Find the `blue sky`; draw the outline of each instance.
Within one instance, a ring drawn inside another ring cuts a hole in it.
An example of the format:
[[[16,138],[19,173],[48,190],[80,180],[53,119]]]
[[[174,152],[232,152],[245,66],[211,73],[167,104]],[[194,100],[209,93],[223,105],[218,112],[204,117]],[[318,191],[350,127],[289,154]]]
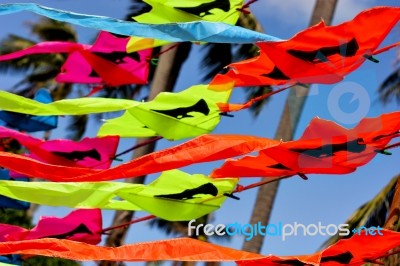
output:
[[[400,157],[398,150],[394,150],[394,154],[390,156],[379,155],[371,162],[354,173],[346,175],[310,175],[308,182],[295,177],[281,182],[270,223],[290,223],[297,222],[305,224],[321,222],[325,224],[342,224],[352,212],[366,201],[371,198],[399,171],[398,164]],[[354,73],[347,76],[343,82],[330,86],[323,85],[313,86],[310,96],[307,100],[295,138],[300,137],[304,129],[314,116],[333,120],[347,127],[354,126],[354,122],[340,112],[352,112],[360,106],[367,106],[365,112],[359,116],[375,116],[400,109],[394,103],[383,106],[377,100],[376,89],[381,81],[392,71],[395,58],[395,51],[391,51],[379,56],[380,64],[375,64],[368,61]],[[297,32],[307,27],[315,0],[260,0],[252,5],[251,9],[262,24],[266,33],[282,38],[288,38]],[[258,117],[254,120],[248,111],[237,112],[234,118],[224,117],[214,133],[254,135],[273,138],[287,94],[284,92],[274,96]],[[83,1],[69,0],[42,0],[34,2],[52,7],[83,13],[101,15],[123,19],[129,5],[129,0],[87,0]],[[292,237],[284,241],[269,236],[265,241],[262,253],[284,255],[310,253],[316,251],[326,238],[321,236],[313,237]],[[257,190],[250,190],[239,194],[241,201],[228,199],[219,211],[215,213],[213,223],[248,223]],[[25,12],[0,17],[0,39],[11,33],[29,37],[27,22],[38,20],[38,16]],[[363,9],[378,5],[395,5],[396,1],[373,1],[339,0],[333,24],[339,23],[352,18]],[[201,69],[199,62],[201,52],[199,46],[194,46],[189,59],[184,65],[175,91],[200,83]],[[145,222],[131,226],[127,242],[132,243],[167,238],[164,234],[156,229],[151,229]],[[190,173],[200,173],[207,174],[222,162],[215,162],[206,164],[190,166],[182,169]],[[69,210],[64,208],[40,207],[36,219],[40,215],[65,215]],[[9,88],[19,80],[21,76],[0,75],[0,88],[5,89]],[[77,27],[80,42],[89,43],[95,35],[95,31]],[[244,102],[244,88],[237,88],[231,102]],[[243,243],[243,237],[234,237],[231,242],[221,244],[240,249]],[[389,35],[384,44],[392,43],[399,40],[399,26]],[[92,120],[86,136],[95,136],[99,122]],[[134,139],[121,140],[120,151],[133,145]],[[112,216],[112,211],[105,211],[104,216],[104,227],[109,226]],[[335,100],[334,92],[343,89],[353,91]],[[59,138],[65,137],[65,130],[61,127],[52,135]],[[177,143],[160,141],[156,149],[161,149]],[[241,180],[241,184],[257,183],[258,179]],[[10,1],[2,0],[2,3],[30,2],[28,1]],[[60,118],[61,124],[65,124],[66,118]],[[148,180],[152,180],[156,175],[152,175]],[[147,215],[138,212],[137,216]],[[94,263],[84,263],[90,266]]]

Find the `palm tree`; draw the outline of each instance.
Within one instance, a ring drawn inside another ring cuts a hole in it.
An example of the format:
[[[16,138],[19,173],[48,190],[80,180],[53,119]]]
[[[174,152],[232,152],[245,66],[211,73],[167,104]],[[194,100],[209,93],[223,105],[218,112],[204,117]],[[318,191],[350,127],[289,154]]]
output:
[[[181,221],[173,222],[165,220],[158,218],[156,218],[150,221],[150,226],[155,227],[163,232],[167,235],[171,235],[179,237],[187,237],[188,229],[188,221]],[[200,240],[208,242],[208,241],[213,240],[220,242],[225,241],[230,241],[231,239],[230,235],[218,236],[210,236],[212,237],[207,236],[202,227],[199,231],[199,235],[193,235],[189,237],[191,237]],[[205,224],[210,222],[210,218],[213,214],[210,214],[196,219],[196,224]],[[195,262],[191,261],[187,261],[181,262],[177,261],[172,265],[176,266],[180,265],[184,266],[195,265]],[[205,265],[208,266],[214,266],[221,264],[218,262],[206,262]],[[153,265],[150,263],[146,265]]]
[[[178,45],[176,49],[169,50],[167,53],[163,53],[159,58],[158,62],[152,82],[148,99],[153,99],[158,93],[166,91],[172,91],[174,87],[182,65],[189,55],[191,43],[183,43]],[[214,76],[218,71],[230,63],[234,60],[253,57],[257,53],[257,49],[252,45],[243,45],[236,47],[230,44],[207,44],[203,47],[206,51],[203,62],[207,68],[212,70],[204,74],[204,80],[207,80]],[[123,227],[111,231],[107,238],[106,245],[111,246],[120,246],[124,241],[129,227]],[[238,25],[255,30],[262,31],[261,26],[251,14],[247,14],[241,13]],[[134,212],[128,211],[117,211],[114,216],[113,220],[112,227],[129,222],[132,219]],[[155,147],[155,143],[150,144],[135,150],[132,159],[139,157],[154,151]],[[131,9],[132,13],[128,14],[127,19],[130,19],[137,11],[138,0],[132,0],[133,4]],[[145,176],[132,179],[127,179],[126,182],[137,183],[143,183],[145,180]],[[253,88],[253,94],[261,94],[267,92],[269,88],[261,87],[263,88]],[[102,261],[98,265],[116,265],[115,262]],[[148,142],[148,138],[138,139],[137,144]],[[162,48],[163,51],[177,45],[175,43]],[[232,51],[235,48],[238,52],[235,58]],[[207,217],[203,217],[205,222]],[[262,106],[261,102],[258,106]],[[174,226],[172,224],[167,226]]]
[[[43,87],[52,88],[51,92],[54,99],[57,100],[65,98],[71,91],[73,87],[69,84],[56,84],[55,77],[59,72],[63,63],[66,59],[66,56],[61,54],[54,54],[50,55],[36,55],[14,60],[2,62],[0,64],[0,72],[6,73],[23,73],[25,77],[12,88],[27,97],[33,96],[37,90]],[[75,30],[70,26],[64,23],[44,18],[35,23],[31,24],[31,31],[39,41],[76,41],[77,37]],[[0,223],[7,223],[22,226],[27,228],[32,227],[31,220],[33,214],[37,207],[35,204],[31,204],[31,208],[27,211],[17,210],[0,210],[3,212],[0,216]],[[0,42],[0,54],[5,54],[20,50],[36,44],[36,41],[12,34]],[[46,265],[50,266],[55,265],[75,266],[80,264],[74,261],[62,260],[54,258],[35,257],[24,260],[24,265]]]
[[[181,66],[188,56],[191,48],[191,43],[183,43],[166,53],[160,55],[153,79],[148,99],[151,100],[158,94],[162,92],[172,91],[178,76]],[[111,246],[119,246],[124,243],[128,227],[120,228],[111,231],[107,238],[106,245]],[[133,211],[116,211],[113,220],[113,226],[115,226],[131,221],[134,213]],[[135,150],[131,159],[137,158],[146,154],[154,151],[155,147],[155,141],[149,144]],[[126,182],[139,184],[144,183],[146,176],[136,177],[137,178],[126,179]],[[137,141],[137,144],[148,142],[150,138],[142,138]],[[115,262],[110,262],[104,261],[99,263],[102,265],[115,265]],[[170,44],[163,47],[164,50],[169,49],[176,44]]]
[[[380,97],[381,102],[385,104],[386,103],[394,99],[400,105],[400,49],[397,50],[396,69],[383,81],[378,90]],[[385,229],[395,230],[400,231],[400,174],[397,178],[397,184],[395,188],[392,184],[393,180],[386,186],[390,186],[392,185],[395,190],[388,214],[385,224]],[[398,256],[398,260],[400,261],[400,256]]]
[[[292,140],[307,96],[309,92],[309,86],[305,85],[299,85],[293,87],[289,93],[288,97],[285,104],[283,113],[274,139],[281,139],[285,141]],[[255,224],[260,221],[264,223],[268,224],[278,189],[279,185],[279,182],[273,182],[260,187],[257,192],[256,200],[253,209],[250,220],[250,224]],[[322,17],[327,25],[331,24],[331,23],[336,6],[338,0],[316,0],[310,23],[311,26],[319,22]],[[264,236],[260,235],[256,235],[249,241],[245,241],[242,249],[249,252],[260,253],[264,240]]]
[[[169,92],[173,91],[176,82],[181,68],[188,56],[191,49],[191,43],[183,43],[181,44],[169,44],[164,46],[160,49],[156,48],[154,54],[159,54],[158,62],[156,68],[151,71],[149,78],[151,80],[151,84],[147,100],[153,100],[160,92]],[[106,245],[113,247],[122,245],[124,243],[129,227],[122,227],[110,231],[106,240]],[[155,142],[151,142],[151,138],[139,138],[136,143],[138,145],[145,143],[150,143],[137,149],[135,149],[132,155],[132,160],[152,152],[155,150]],[[113,218],[112,227],[127,223],[132,220],[135,211],[116,211]],[[142,1],[136,0],[132,0],[132,5],[129,10],[129,12],[125,17],[126,20],[130,20],[144,8]],[[144,184],[146,176],[141,176],[134,178],[126,179],[125,182],[139,184]],[[123,263],[119,263],[108,261],[102,261],[98,264],[103,266],[110,265],[123,265]],[[164,53],[161,51],[169,51]]]
[[[373,198],[353,212],[353,214],[349,217],[345,223],[349,224],[349,228],[358,228],[363,226],[367,227],[376,226],[380,226],[386,229],[396,231],[400,231],[400,174],[391,179],[387,185]],[[398,57],[396,61],[397,65],[397,69],[384,80],[378,89],[380,101],[384,104],[392,100],[394,100],[400,103],[400,69],[399,65],[400,53],[398,53]],[[395,254],[384,259],[384,264],[390,266],[399,265],[400,261],[400,254]],[[333,236],[324,243],[322,247],[326,247],[336,242],[341,239],[340,236]]]
[[[396,179],[397,179],[395,187],[393,184],[392,189],[394,190],[392,199],[389,211],[388,210],[387,218],[385,222],[384,228],[389,230],[400,231],[400,175],[398,175]],[[398,265],[400,264],[400,254],[398,253],[395,255],[390,256],[386,258],[385,257],[384,263],[385,261],[385,265],[393,266]],[[387,185],[390,186],[392,182],[391,182]]]
[[[4,209],[0,209],[0,223],[10,224],[20,226],[26,228],[30,228],[33,226],[31,222],[31,217],[28,216],[26,212],[22,210]],[[78,266],[82,264],[74,261],[56,258],[51,258],[40,256],[35,256],[24,259],[23,264],[28,266],[32,265],[55,266]]]
[[[368,227],[379,226],[389,230],[400,231],[400,174],[391,179],[387,185],[373,198],[354,211],[352,215],[347,220],[345,224],[349,224],[349,228],[359,228],[363,226]],[[400,254],[395,254],[384,259],[384,265],[391,266],[399,265],[400,261]],[[343,238],[338,235],[335,235],[328,239],[322,246],[322,248],[329,246]]]
[[[64,98],[72,92],[72,84],[56,83],[55,78],[60,71],[67,57],[65,54],[39,54],[8,61],[0,62],[0,72],[6,73],[23,73],[25,77],[13,87],[13,90],[26,97],[32,97],[38,89],[44,87],[50,89],[54,100],[59,100]],[[73,27],[65,23],[46,18],[42,18],[37,22],[31,24],[30,27],[32,33],[39,42],[48,41],[60,41],[77,42],[77,34]],[[38,42],[24,37],[11,34],[6,38],[0,42],[0,54],[5,54],[21,50],[36,44]],[[87,120],[87,116],[74,116],[70,128],[71,137],[76,140],[80,139],[83,134]]]
[[[23,73],[25,77],[13,87],[18,93],[27,97],[32,97],[38,89],[43,87],[47,88],[51,88],[51,93],[54,100],[58,100],[63,99],[72,91],[72,84],[56,84],[55,79],[56,75],[60,72],[61,67],[66,59],[66,55],[60,54],[46,54],[42,55],[34,55],[4,62],[0,62],[0,72],[6,73]],[[66,41],[73,42],[77,41],[77,35],[73,27],[65,23],[56,21],[47,18],[43,18],[36,22],[31,24],[31,33],[40,41]],[[6,54],[26,48],[36,44],[38,42],[23,37],[12,34],[0,42],[0,54]],[[87,116],[78,116],[73,119],[70,127],[73,138],[78,140],[83,134],[87,119]],[[39,205],[33,203],[27,214],[31,218]],[[50,130],[44,134],[47,140],[50,136]]]

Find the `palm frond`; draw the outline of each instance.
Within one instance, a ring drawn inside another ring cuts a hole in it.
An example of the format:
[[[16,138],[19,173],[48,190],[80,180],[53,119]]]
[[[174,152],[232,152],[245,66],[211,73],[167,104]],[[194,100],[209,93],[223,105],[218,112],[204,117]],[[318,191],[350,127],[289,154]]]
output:
[[[4,54],[12,52],[26,48],[32,45],[36,44],[36,42],[32,40],[16,35],[12,34],[11,34],[1,41],[0,51],[2,55],[3,54]]]
[[[32,33],[38,36],[41,41],[64,41],[77,42],[77,34],[73,27],[66,23],[57,21],[47,18],[42,18],[39,22],[33,23],[31,29]]]
[[[378,89],[379,97],[380,101],[385,104],[393,100],[394,100],[398,103],[400,103],[400,67],[398,67],[395,71],[388,76],[382,83]]]
[[[253,14],[249,14],[241,13],[237,25],[245,28],[253,30],[258,32],[262,32],[264,31],[261,24],[257,20]],[[235,60],[241,60],[254,57],[258,55],[259,51],[258,47],[252,44],[244,44],[239,46],[235,55]],[[247,96],[247,100],[249,100],[262,95],[268,93],[272,91],[272,86],[261,86],[259,87],[246,87]],[[253,104],[250,109],[251,112],[254,117],[257,117],[261,111],[268,102],[270,98],[266,98]]]
[[[68,126],[67,128],[68,132],[68,134],[67,138],[72,140],[77,141],[81,139],[84,134],[85,133],[88,120],[88,115],[82,115],[78,116],[72,116],[70,120],[71,121]]]
[[[188,236],[188,221],[175,221],[173,222],[157,218],[150,221],[150,226],[155,227],[168,235],[177,236]],[[223,235],[224,236],[213,235],[210,237],[206,236],[204,232],[204,227],[200,227],[199,234],[196,238],[201,240],[208,241],[208,238],[212,238],[213,242],[218,242],[229,241],[231,240],[231,236],[227,234]],[[196,224],[206,224],[208,220],[204,220],[209,216],[207,215],[196,220]]]
[[[144,2],[141,0],[131,0],[131,4],[128,13],[125,18],[126,20],[130,21],[134,20],[132,17],[136,16],[145,12],[151,11],[152,6]]]
[[[60,68],[66,57],[65,55],[57,54],[39,54],[35,55],[25,56],[17,59],[0,62],[0,72],[9,73],[21,73],[28,72],[28,74],[34,70],[41,67],[46,66],[51,68],[56,67]],[[3,39],[0,43],[0,54],[6,54],[21,50],[29,47],[37,43],[32,40],[20,36],[14,35],[10,35]]]
[[[379,226],[383,227],[385,221],[388,214],[394,193],[397,181],[400,177],[400,175],[397,175],[373,198],[369,201],[357,209],[348,219],[345,223],[349,225],[349,229],[358,228],[363,226],[368,227],[375,226]],[[342,238],[338,235],[333,236],[323,243],[322,247],[326,247],[336,242]]]
[[[27,217],[26,212],[22,210],[10,209],[0,209],[0,223],[9,224],[15,225],[23,227],[28,228],[32,226],[30,219]]]
[[[264,32],[262,25],[260,24],[254,15],[250,13],[248,14],[242,12],[239,17],[238,21],[236,25],[239,26],[243,27],[247,29],[253,30],[259,32]]]
[[[35,44],[35,42],[31,40],[15,35],[9,35],[0,42],[0,55],[7,54],[20,50],[24,49]],[[0,72],[6,73],[22,73],[27,71],[34,66],[34,61],[28,59],[28,58],[24,57],[24,58],[0,62]]]
[[[208,43],[210,44],[205,44],[203,49],[205,52],[202,62],[202,67],[208,70],[202,79],[204,80],[208,80],[214,76],[222,70],[226,66],[231,63],[233,60],[237,61],[250,58],[256,56],[258,53],[258,49],[256,45],[250,44],[235,45],[234,47],[230,44],[226,44]],[[262,27],[253,15],[249,14],[241,13],[238,21],[235,25],[261,32],[263,31]]]
[[[137,94],[138,96],[142,90],[146,85],[130,84],[131,85],[126,85],[115,87],[110,87],[106,86],[102,88],[102,89],[99,93],[99,97],[107,98],[128,99],[132,99],[136,98]]]
[[[209,43],[204,45],[202,50],[206,51],[202,61],[202,68],[205,73],[201,80],[207,81],[217,74],[226,66],[232,62],[232,45],[223,43]]]
[[[239,17],[238,21],[236,25],[244,28],[263,33],[263,29],[261,25],[257,20],[254,15],[253,16],[250,12],[249,14],[241,13]],[[258,55],[259,51],[258,47],[252,44],[241,44],[243,45],[239,45],[234,57],[235,60],[241,60],[253,57]]]
[[[186,221],[173,221],[175,222],[168,221],[160,218],[156,218],[150,221],[150,225],[151,227],[155,227],[164,232],[168,235],[180,236],[187,235],[188,230],[187,227],[188,222]]]
[[[59,68],[55,66],[43,65],[45,66],[38,66],[34,72],[28,76],[27,75],[26,81],[30,83],[34,83],[45,82],[55,78],[56,76],[59,72]]]
[[[54,79],[60,71],[62,65],[65,61],[67,55],[61,54],[39,54],[35,55],[25,56],[21,58],[0,63],[0,72],[18,72],[25,73],[25,78],[18,82],[14,87],[24,91],[32,90],[31,96],[35,90],[41,87],[45,87],[54,86],[55,82]],[[32,31],[40,40],[47,41],[52,41],[56,40],[65,41],[75,41],[77,36],[75,30],[68,24],[47,19],[42,19],[37,22],[31,24]],[[0,53],[3,54],[14,52],[35,45],[35,41],[16,35],[9,35],[0,42]],[[52,90],[53,99],[57,100],[62,99],[71,91],[71,85],[59,84],[57,89]],[[62,89],[67,89],[63,92],[61,92]]]
[[[205,52],[202,62],[202,67],[207,70],[203,78],[202,79],[206,81],[210,79],[221,71],[224,67],[228,65],[233,61],[237,61],[254,57],[258,55],[259,51],[258,47],[252,44],[233,45],[229,44],[206,44],[203,49]],[[236,25],[263,33],[262,25],[257,20],[254,15],[250,14],[241,13],[238,21]],[[271,92],[272,88],[269,86],[262,86],[258,87],[246,87],[247,99],[249,100],[258,96]],[[268,101],[268,98],[255,103],[250,109],[252,116],[257,117],[260,112]]]
[[[35,94],[36,90],[42,87],[46,87],[50,86],[53,82],[53,80],[60,70],[55,67],[51,66],[42,66],[44,67],[37,68],[31,73],[27,74],[26,77],[13,86],[13,90],[19,91],[19,95],[24,95],[24,97],[31,97]],[[20,93],[23,92],[23,94]]]
[[[246,87],[247,100],[250,100],[259,96],[272,92],[272,87],[268,86],[262,86],[258,87]],[[270,99],[266,97],[266,99],[261,100],[254,103],[249,109],[250,110],[253,117],[257,117],[260,113],[266,104],[268,103]]]

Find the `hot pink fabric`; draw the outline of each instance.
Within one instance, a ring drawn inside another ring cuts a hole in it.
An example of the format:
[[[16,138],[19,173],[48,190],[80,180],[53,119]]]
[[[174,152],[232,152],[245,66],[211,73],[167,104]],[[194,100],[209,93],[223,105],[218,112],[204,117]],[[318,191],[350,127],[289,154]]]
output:
[[[152,50],[148,49],[132,53],[127,53],[126,48],[129,41],[130,37],[118,37],[106,32],[101,32],[93,45],[89,45],[67,42],[43,42],[23,50],[0,56],[0,61],[10,60],[33,54],[60,53],[66,53],[70,54],[61,69],[61,73],[56,77],[56,81],[67,83],[84,83],[105,84],[111,86],[118,86],[128,84],[146,84],[148,79],[149,67],[149,61]]]
[[[4,127],[0,127],[0,138],[11,138],[16,139],[19,143],[27,148],[30,152],[29,157],[51,164],[67,166],[72,166],[86,168],[103,169],[107,169],[111,166],[112,160],[109,159],[116,155],[115,154],[118,146],[119,140],[119,136],[110,136],[91,138],[85,138],[78,142],[62,139],[45,141],[17,131]],[[99,158],[94,158],[90,156],[85,156],[81,159],[71,160],[66,157],[66,155],[60,156],[60,151],[61,153],[92,151],[98,153]],[[94,148],[97,151],[93,151]]]
[[[72,52],[90,48],[92,45],[86,45],[77,43],[53,41],[54,42],[42,42],[22,50],[11,53],[10,54],[0,55],[0,61],[5,61],[19,58],[24,56],[38,54],[61,53],[72,53]]]
[[[61,72],[56,76],[56,81],[62,83],[69,83],[92,84],[99,84],[103,82],[102,77],[91,76],[92,70],[93,70],[91,65],[82,55],[79,51],[73,51],[69,56],[61,68]]]
[[[33,228],[31,230],[16,226],[5,224],[0,224],[0,242],[28,240],[51,237],[61,239],[66,239],[93,244],[97,244],[101,241],[102,221],[101,211],[98,209],[81,209],[73,211],[63,218],[53,217],[41,217],[37,225]]]

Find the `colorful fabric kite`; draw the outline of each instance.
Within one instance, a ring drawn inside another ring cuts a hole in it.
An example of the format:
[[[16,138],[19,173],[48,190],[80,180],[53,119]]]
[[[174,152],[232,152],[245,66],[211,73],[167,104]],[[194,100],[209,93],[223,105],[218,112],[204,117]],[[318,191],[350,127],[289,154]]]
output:
[[[247,156],[240,159],[227,161],[223,166],[212,173],[212,177],[237,177],[256,176],[279,177],[304,173],[346,173],[353,172],[356,168],[369,162],[393,138],[399,136],[400,124],[400,112],[394,112],[375,118],[363,119],[358,126],[349,130],[328,121],[319,119],[314,119],[300,140],[281,143],[275,140],[246,136],[224,135],[205,135],[168,149],[152,153],[131,161],[106,170],[86,169],[45,164],[41,162],[18,155],[0,152],[0,166],[25,175],[33,175],[50,181],[103,181],[134,177],[182,167],[197,163],[226,159],[250,153],[256,151],[260,151],[258,156]],[[272,154],[264,155],[273,149],[277,151],[276,155]],[[284,157],[288,152],[293,155]]]
[[[391,139],[400,136],[400,112],[394,112],[374,118],[365,118],[358,125],[352,129],[346,129],[331,121],[315,118],[311,122],[300,139],[293,141],[283,142],[277,145],[261,150],[257,156],[248,156],[238,159],[232,159],[227,161],[219,168],[214,170],[211,177],[256,177],[260,176],[265,177],[276,177],[289,176],[299,174],[344,174],[353,172],[360,166],[364,165],[374,158],[377,153],[382,152],[385,146],[389,143]]]
[[[136,21],[142,23],[161,24],[170,23],[185,22],[202,21],[223,22],[232,25],[236,23],[239,17],[244,0],[215,0],[210,2],[206,0],[187,1],[165,0],[141,0],[142,7],[137,10],[132,18]],[[132,37],[128,45],[134,49],[155,47],[166,44],[171,42],[156,39]]]
[[[15,254],[38,255],[85,261],[92,260],[125,261],[204,261],[210,261],[223,262],[234,261],[239,265],[289,265],[293,266],[298,265],[330,266],[345,265],[360,266],[367,262],[373,261],[390,255],[390,250],[400,246],[400,233],[383,229],[379,232],[383,235],[373,235],[362,233],[355,235],[348,239],[340,241],[322,251],[310,255],[292,256],[266,256],[225,247],[190,238],[185,238],[155,241],[126,245],[118,247],[102,247],[69,240],[51,239],[45,239],[18,241],[0,243],[0,254]]]
[[[281,85],[292,85],[296,83],[320,83],[325,84],[336,83],[342,80],[344,76],[358,68],[366,59],[375,55],[400,44],[399,42],[378,50],[378,46],[400,19],[400,7],[376,7],[362,12],[352,20],[335,26],[328,26],[322,21],[316,25],[298,33],[289,40],[276,42],[267,41],[257,43],[260,49],[260,55],[254,58],[229,65],[230,70],[224,75],[219,74],[215,78],[214,83],[234,81],[236,86]]]
[[[353,20],[334,27],[326,27],[323,22],[300,33],[287,42],[265,36],[260,41],[258,33],[250,31],[254,38],[252,42],[261,41],[267,41],[259,44],[262,51],[259,57],[230,65],[235,70],[230,70],[226,75],[218,75],[212,83],[222,84],[227,82],[235,81],[237,86],[270,85],[284,85],[288,86],[298,82],[311,83],[332,83],[340,81],[344,76],[358,67],[367,58],[374,60],[372,56],[400,44],[399,42],[381,49],[375,50],[393,25],[399,20],[400,8],[392,7],[377,7],[364,11]],[[91,26],[102,25],[111,32],[123,33],[128,23],[118,23],[118,29],[106,28],[113,24],[111,19],[74,14],[71,20],[68,13],[31,4],[12,4],[5,6],[0,6],[0,13],[16,12],[22,10],[30,10],[63,21],[81,23],[77,18],[84,19]],[[214,40],[208,33],[203,39],[195,39],[199,41],[221,42],[224,36],[229,35],[233,32],[239,32],[238,36],[234,36],[235,43],[243,43],[242,37],[248,37],[249,33],[234,28],[230,28],[218,33],[218,40]],[[179,3],[165,0],[161,5],[154,0],[147,0],[158,7],[139,16],[146,16],[160,12],[158,6],[166,7],[171,3],[170,8],[174,9]],[[199,9],[215,7],[216,1],[201,4],[192,10],[192,3],[186,3],[189,9],[183,6],[184,10],[196,13]],[[209,30],[201,28],[187,34],[183,34],[181,41],[193,41],[193,35],[201,35]],[[223,112],[234,111],[249,107],[251,103],[241,106],[226,106],[222,108]],[[179,23],[172,25],[186,28],[208,25],[205,21],[180,25]],[[166,29],[170,30],[169,25],[153,25],[157,30],[152,37],[157,39],[161,32]],[[226,3],[219,1],[219,7],[211,9],[208,15],[212,16],[216,11],[226,9]],[[153,42],[139,40],[145,47],[152,46]],[[174,29],[172,34],[180,35],[182,31]],[[132,24],[139,28],[147,26],[142,24]],[[165,40],[173,40],[161,33]],[[207,9],[204,14],[200,12],[200,16],[206,16]],[[143,36],[141,33],[129,35]],[[317,37],[318,41],[310,41]],[[218,30],[223,27],[218,24]],[[374,29],[367,32],[364,29]],[[339,43],[337,39],[345,41]],[[174,38],[173,41],[180,41]],[[226,40],[225,42],[234,42]]]
[[[149,38],[143,38],[139,37],[131,36],[127,44],[126,49],[128,53],[131,53],[139,51],[156,47],[165,45],[166,44],[170,43],[170,42],[162,40],[153,39]]]
[[[140,102],[124,99],[115,99],[95,97],[89,97],[73,99],[65,99],[46,104],[27,98],[6,91],[0,90],[0,109],[23,114],[44,116],[51,115],[81,115],[95,113],[111,112],[125,110],[140,104]]]
[[[392,249],[400,247],[400,233],[388,230],[380,229],[379,232],[375,232],[376,235],[367,234],[364,232],[357,233],[348,239],[339,240],[338,242],[323,250],[309,255],[293,256],[287,257],[269,256],[259,259],[253,259],[241,261],[237,261],[237,265],[284,265],[291,266],[302,265],[300,266],[310,265],[331,266],[344,265],[361,266],[368,262],[374,263],[379,259],[389,256]]]
[[[5,126],[17,129],[22,131],[31,132],[44,131],[51,130],[57,127],[58,121],[58,116],[35,116],[5,111],[0,111],[0,118],[5,124]],[[51,94],[45,89],[40,89],[35,93],[34,100],[45,104],[50,103],[53,101]]]
[[[63,218],[51,217],[41,217],[36,226],[30,230],[17,226],[5,224],[0,224],[0,242],[14,241],[31,240],[45,238],[67,239],[95,245],[101,242],[102,222],[102,215],[100,209],[94,209],[92,210],[77,210],[73,211]]]
[[[142,0],[143,7],[132,17],[136,22],[147,23],[162,24],[176,22],[188,22],[204,20],[206,21],[221,22],[234,25],[240,16],[240,8],[242,7],[244,0],[204,0],[188,1],[166,0]]]
[[[0,166],[7,168],[19,173],[30,175],[57,182],[64,181],[68,182],[107,181],[122,178],[138,177],[144,175],[178,168],[190,165],[195,163],[215,161],[242,155],[263,149],[270,146],[279,144],[279,141],[256,137],[235,135],[204,135],[176,146],[160,151],[154,152],[131,161],[106,170],[88,169],[55,165],[51,165],[20,155],[0,152]]]
[[[8,197],[2,196],[0,196],[0,208],[10,208],[14,209],[25,210],[29,209],[30,205],[30,203],[23,201],[12,199]],[[5,169],[0,169],[0,181],[3,180],[13,180],[13,179],[10,175],[9,171]],[[20,178],[17,180],[22,181],[29,181],[29,179],[27,178]]]
[[[160,135],[169,140],[176,140],[193,137],[209,133],[217,126],[220,120],[221,114],[217,102],[227,102],[230,96],[232,87],[232,83],[225,85],[226,91],[217,91],[209,90],[207,85],[196,85],[178,93],[160,93],[153,101],[135,106],[129,109],[120,117],[108,120],[101,127],[98,133],[99,136],[114,135],[118,135],[122,137],[138,137],[155,136]]]
[[[171,42],[186,42],[184,41],[199,42],[232,43],[240,44],[243,43],[254,43],[260,41],[275,41],[281,39],[269,35],[253,31],[240,27],[218,22],[200,21],[185,23],[151,24],[124,21],[103,16],[98,16],[75,13],[70,12],[47,7],[32,3],[18,3],[14,4],[0,4],[0,15],[4,15],[24,11],[29,11],[52,19],[99,30],[127,36],[133,36],[163,40]],[[183,1],[178,1],[180,5]],[[189,1],[184,2],[189,4]]]
[[[69,42],[61,42],[57,41],[51,42],[43,42],[17,52],[0,56],[0,61],[15,59],[24,56],[36,54],[53,53],[68,53],[69,55],[61,69],[61,73],[57,75],[56,82],[73,83],[82,83],[105,84],[112,87],[129,84],[146,84],[148,79],[149,67],[149,61],[151,57],[151,50],[148,49],[140,51],[128,52],[128,44],[130,41],[130,37],[118,37],[104,31],[99,34],[97,39],[92,46]]]
[[[51,164],[75,167],[88,168],[105,169],[109,168],[115,155],[119,141],[119,136],[109,136],[94,138],[85,138],[77,142],[70,140],[62,139],[45,141],[20,132],[16,131],[0,126],[0,138],[10,138],[18,141],[21,145],[26,147],[30,152],[29,157]]]
[[[235,188],[238,179],[222,179],[214,180],[200,174],[190,175],[178,170],[172,170],[162,173],[160,177],[149,185],[137,184],[130,184],[123,182],[87,182],[79,183],[75,182],[67,183],[37,182],[32,182],[0,181],[0,195],[43,205],[56,206],[62,206],[74,208],[98,208],[105,209],[146,211],[164,219],[174,221],[181,221],[195,219],[212,212],[219,208],[226,199],[226,194],[230,194]]]
[[[222,102],[227,102],[230,96],[233,83],[228,84],[224,84],[225,90],[220,90],[216,91],[208,89],[208,85],[196,85],[177,93],[172,93],[164,92],[157,95],[156,98],[149,102],[139,102],[130,100],[103,98],[85,98],[61,100],[48,104],[44,104],[4,91],[0,91],[0,109],[34,115],[78,115],[85,114],[128,110],[122,117],[107,121],[100,131],[99,135],[119,135],[129,137],[139,137],[159,135],[167,139],[175,140],[192,137],[211,132],[220,121],[220,112],[217,103]]]

